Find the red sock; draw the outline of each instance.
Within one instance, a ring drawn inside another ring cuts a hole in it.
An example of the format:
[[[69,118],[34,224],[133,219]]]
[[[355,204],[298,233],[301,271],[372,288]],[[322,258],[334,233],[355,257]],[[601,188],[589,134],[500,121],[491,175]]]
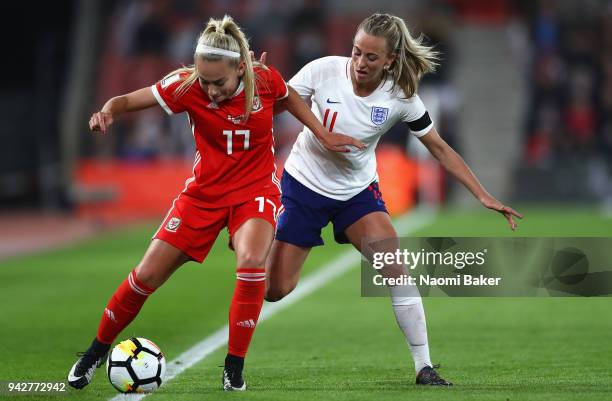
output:
[[[132,271],[115,292],[105,308],[98,330],[97,337],[98,341],[108,344],[112,344],[120,332],[136,317],[149,295],[156,290],[148,287],[137,280],[135,271]]]
[[[245,358],[263,303],[265,292],[265,271],[262,266],[261,268],[238,268],[236,284],[229,315],[229,331],[228,354]]]

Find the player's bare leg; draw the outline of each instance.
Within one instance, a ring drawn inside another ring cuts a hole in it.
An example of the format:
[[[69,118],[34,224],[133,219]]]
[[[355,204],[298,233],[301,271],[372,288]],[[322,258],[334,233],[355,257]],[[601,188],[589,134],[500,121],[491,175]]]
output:
[[[371,257],[371,250],[362,249],[362,241],[365,240],[369,242],[380,240],[388,240],[397,239],[397,233],[392,225],[391,220],[388,214],[383,212],[373,212],[364,216],[346,228],[345,233],[355,248],[367,257]],[[395,245],[391,242],[383,241],[385,245]],[[373,251],[383,251],[381,249]]]
[[[128,276],[115,292],[105,308],[96,336],[87,351],[77,354],[80,358],[72,367],[68,376],[68,382],[73,387],[81,389],[90,383],[97,368],[103,364],[112,343],[120,332],[136,317],[147,298],[160,286],[183,264],[189,260],[188,256],[174,246],[154,238],[137,267]]]
[[[417,375],[416,384],[445,385],[451,384],[440,377],[434,369],[430,360],[425,315],[421,298],[416,287],[396,286],[398,287],[389,287],[393,309],[397,322],[409,345],[413,358]],[[367,258],[371,259],[373,252],[394,252],[399,246],[399,239],[388,214],[383,212],[374,212],[366,215],[348,227],[344,232],[352,244]],[[387,277],[396,277],[400,274],[406,274],[405,266],[398,265],[383,267],[382,274]]]
[[[140,282],[151,288],[159,288],[178,268],[191,259],[182,251],[170,244],[162,240],[157,239],[153,239],[145,254],[140,262],[135,269],[136,277]]]
[[[264,264],[274,236],[274,228],[268,221],[258,218],[251,218],[241,225],[232,237],[232,244],[235,251],[237,264],[236,273],[237,278],[229,315],[229,332],[228,351],[225,361],[222,383],[224,391],[246,391],[246,385],[242,377],[242,372],[247,351],[259,317],[264,298],[265,288],[265,271]]]
[[[274,240],[270,252],[266,261],[266,273],[267,275],[265,299],[270,302],[279,301],[291,292],[297,285],[302,268],[311,248],[300,247],[283,241]]]
[[[236,253],[237,265],[241,267],[258,267],[263,266],[270,249],[274,235],[274,229],[268,221],[258,218],[253,218],[246,221],[234,234],[232,240],[233,247]]]

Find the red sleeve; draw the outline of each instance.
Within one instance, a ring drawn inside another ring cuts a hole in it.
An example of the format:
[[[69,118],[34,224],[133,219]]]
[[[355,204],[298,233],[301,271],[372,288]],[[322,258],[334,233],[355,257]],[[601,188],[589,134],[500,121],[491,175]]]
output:
[[[187,75],[186,73],[177,73],[166,77],[150,87],[156,99],[162,108],[169,114],[179,113],[186,110],[182,101],[182,96],[180,97],[176,96],[175,92]]]
[[[289,94],[287,85],[285,81],[279,72],[275,68],[271,66],[267,66],[269,70],[269,80],[272,92],[274,96],[277,100],[286,98]]]

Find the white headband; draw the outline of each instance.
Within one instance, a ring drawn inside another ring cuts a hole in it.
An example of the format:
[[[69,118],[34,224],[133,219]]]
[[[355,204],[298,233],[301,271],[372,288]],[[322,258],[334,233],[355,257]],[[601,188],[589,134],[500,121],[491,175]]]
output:
[[[200,54],[210,54],[223,56],[235,58],[240,58],[241,56],[239,52],[213,47],[198,43],[196,48],[195,53]]]

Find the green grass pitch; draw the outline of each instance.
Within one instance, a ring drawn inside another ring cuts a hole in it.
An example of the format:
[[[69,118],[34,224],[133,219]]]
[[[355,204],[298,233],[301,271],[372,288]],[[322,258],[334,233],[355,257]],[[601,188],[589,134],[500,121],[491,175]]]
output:
[[[409,351],[396,325],[388,299],[360,298],[359,269],[354,269],[262,323],[256,331],[244,373],[250,390],[243,394],[226,394],[220,391],[221,367],[226,349],[220,349],[148,397],[152,400],[217,400],[227,398],[254,400],[605,400],[612,394],[611,298],[425,298],[432,360],[442,364],[441,374],[457,384],[452,388],[423,388],[414,386],[414,371]],[[77,352],[85,349],[93,337],[105,303],[143,253],[156,224],[152,224],[101,236],[59,250],[0,261],[0,381],[64,381]],[[170,360],[226,323],[234,276],[233,254],[226,247],[227,236],[221,235],[204,265],[189,263],[151,297],[134,323],[123,332],[120,338],[136,335],[155,340]],[[519,223],[519,230],[513,235],[501,217],[492,212],[442,211],[432,223],[412,235],[449,236],[611,236],[612,219],[586,209],[525,208],[526,219]],[[70,389],[65,394],[21,396],[23,400],[105,400],[117,394],[100,368],[92,384],[82,391]],[[304,272],[306,276],[348,247],[334,244],[327,229],[325,247],[313,250]]]

